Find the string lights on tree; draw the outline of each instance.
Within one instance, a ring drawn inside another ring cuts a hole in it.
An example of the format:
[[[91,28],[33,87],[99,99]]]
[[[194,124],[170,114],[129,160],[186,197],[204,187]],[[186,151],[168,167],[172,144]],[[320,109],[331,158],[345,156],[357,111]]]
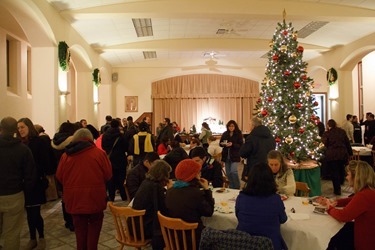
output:
[[[299,162],[309,160],[320,160],[322,148],[321,142],[316,125],[317,119],[315,109],[318,104],[312,95],[313,81],[307,74],[307,63],[302,60],[304,50],[303,46],[298,45],[298,35],[292,26],[292,23],[287,24],[285,21],[285,10],[282,24],[278,23],[272,40],[269,44],[271,49],[268,53],[268,62],[266,68],[265,76],[262,82],[260,97],[256,104],[257,116],[263,120],[263,124],[269,127],[274,136],[277,146],[277,150],[281,151],[285,157],[294,162]]]

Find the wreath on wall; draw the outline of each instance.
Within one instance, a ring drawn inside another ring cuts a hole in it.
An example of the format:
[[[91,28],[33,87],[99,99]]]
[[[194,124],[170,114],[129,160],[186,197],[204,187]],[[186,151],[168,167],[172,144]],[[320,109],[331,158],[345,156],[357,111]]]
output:
[[[70,56],[69,46],[67,45],[65,41],[60,41],[58,47],[58,54],[59,64],[62,70],[64,71],[68,71],[69,68]]]
[[[326,75],[328,83],[330,86],[336,83],[337,79],[338,79],[338,75],[337,71],[333,68],[330,68],[327,72],[327,77]]]
[[[102,83],[101,82],[100,72],[98,68],[95,68],[92,74],[93,78],[93,81],[96,87],[100,87],[98,86]]]

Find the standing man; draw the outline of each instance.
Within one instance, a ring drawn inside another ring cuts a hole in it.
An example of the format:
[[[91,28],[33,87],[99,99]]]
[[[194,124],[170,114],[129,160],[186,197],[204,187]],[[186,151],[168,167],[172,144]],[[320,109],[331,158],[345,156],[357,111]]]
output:
[[[105,118],[106,122],[105,124],[101,126],[100,130],[100,134],[104,134],[104,132],[111,127],[112,116],[108,115]]]
[[[157,146],[161,143],[163,138],[167,137],[170,141],[174,140],[174,135],[173,130],[172,123],[171,123],[169,118],[164,118],[163,123],[163,128],[160,133],[158,137],[157,138],[156,144]]]
[[[268,152],[275,149],[276,145],[275,139],[268,128],[262,124],[261,120],[256,117],[251,118],[252,124],[252,129],[250,133],[247,137],[244,144],[240,147],[240,156],[246,159],[246,164],[243,171],[242,176],[242,180],[247,180],[248,173],[251,167],[258,163],[267,163],[267,156]]]
[[[13,137],[17,130],[17,121],[11,117],[6,117],[0,121],[0,186],[0,237],[4,240],[3,249],[20,249],[20,234],[24,217],[24,207],[25,203],[24,192],[27,192],[33,189],[37,181],[37,171],[32,154],[29,148],[20,141],[20,139]]]
[[[106,182],[111,178],[112,174],[111,164],[105,152],[99,149],[95,146],[91,132],[87,129],[82,128],[76,131],[73,136],[72,142],[67,146],[65,151],[60,160],[56,175],[56,177],[62,185],[64,190],[64,199],[67,212],[72,215],[75,229],[77,249],[97,249],[98,242],[103,221],[104,215],[103,211],[106,209],[107,203]]]
[[[354,127],[352,123],[353,117],[351,114],[347,114],[346,117],[346,121],[342,124],[341,128],[345,131],[350,143],[354,143]]]

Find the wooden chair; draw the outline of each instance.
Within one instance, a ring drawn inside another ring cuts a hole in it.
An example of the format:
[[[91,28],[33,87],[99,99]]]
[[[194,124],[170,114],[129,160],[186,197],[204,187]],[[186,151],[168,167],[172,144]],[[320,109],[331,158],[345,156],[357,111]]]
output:
[[[310,189],[307,184],[308,183],[302,182],[296,182],[296,191],[295,196],[297,196],[308,197],[311,190]]]
[[[355,160],[359,161],[360,159],[360,155],[359,154],[360,152],[356,150],[351,150],[353,151],[353,155],[349,157],[349,161]]]
[[[130,197],[128,189],[126,185],[126,178],[123,185],[124,186],[126,197],[127,195],[127,201],[129,204],[131,200]]]
[[[198,226],[198,223],[188,223],[182,220],[183,219],[173,218],[167,217],[163,215],[158,210],[158,217],[162,232],[163,237],[165,244],[165,250],[176,250],[174,249],[180,250],[182,245],[184,250],[196,250],[196,241],[195,230]],[[191,245],[189,244],[187,239],[191,236]]]
[[[116,240],[120,245],[119,250],[122,250],[124,246],[130,246],[140,250],[141,248],[146,246],[150,244],[151,240],[149,239],[145,239],[144,232],[143,217],[145,214],[146,210],[136,210],[129,207],[120,207],[114,206],[112,202],[108,202],[108,205],[113,216],[116,230]],[[127,222],[128,218],[130,218],[131,229],[134,235],[130,235],[129,226]],[[138,235],[137,227],[140,229],[140,235]]]

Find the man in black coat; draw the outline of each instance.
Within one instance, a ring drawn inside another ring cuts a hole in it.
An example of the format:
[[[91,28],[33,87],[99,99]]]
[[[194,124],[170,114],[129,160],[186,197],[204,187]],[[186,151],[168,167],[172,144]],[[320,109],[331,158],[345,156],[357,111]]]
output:
[[[264,162],[267,163],[267,156],[268,152],[275,149],[276,145],[275,139],[268,128],[262,124],[261,120],[254,116],[251,121],[252,121],[252,130],[246,139],[244,144],[240,147],[240,156],[246,159],[246,164],[243,171],[242,176],[242,180],[246,180],[248,174],[251,167],[258,163]]]

